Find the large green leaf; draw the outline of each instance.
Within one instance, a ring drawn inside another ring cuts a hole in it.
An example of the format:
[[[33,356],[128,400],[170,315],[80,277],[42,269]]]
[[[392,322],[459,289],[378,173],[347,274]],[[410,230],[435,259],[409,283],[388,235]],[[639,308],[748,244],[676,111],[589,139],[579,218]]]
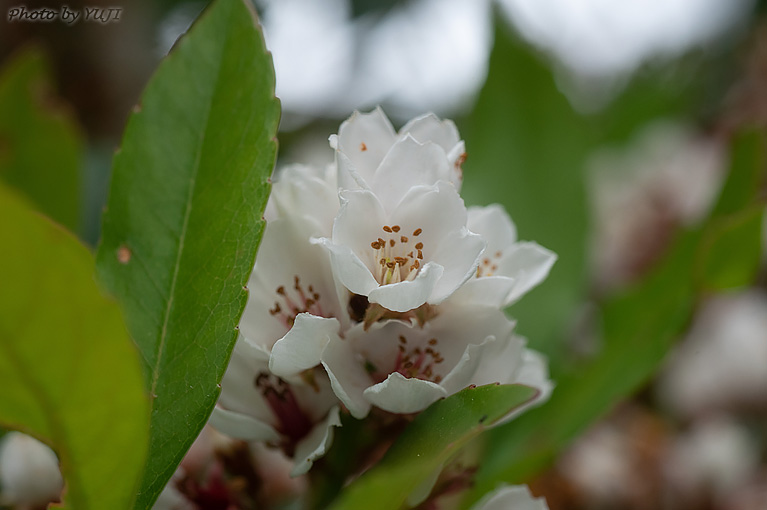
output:
[[[117,305],[102,296],[93,278],[94,264],[92,255],[70,234],[33,212],[25,202],[6,188],[0,186],[0,235],[6,248],[0,251],[0,349],[0,425],[31,434],[46,442],[57,452],[67,484],[65,504],[79,510],[108,508],[116,510],[130,508],[144,464],[148,438],[149,406],[144,388],[138,354],[130,340]]]
[[[547,465],[556,454],[591,423],[610,409],[617,401],[633,392],[652,375],[674,341],[687,325],[698,298],[713,289],[747,285],[756,279],[758,267],[754,262],[760,254],[760,221],[765,202],[759,191],[767,180],[766,152],[767,140],[763,132],[750,132],[739,137],[733,145],[731,168],[725,187],[711,217],[699,228],[682,233],[658,268],[634,288],[602,305],[604,347],[598,358],[578,370],[564,374],[557,379],[557,386],[549,402],[494,432],[489,442],[492,446],[481,465],[472,497],[476,500],[500,481],[524,482]]]
[[[274,95],[274,76],[272,62],[250,6],[242,0],[218,0],[208,8],[160,66],[145,91],[126,128],[121,149],[115,156],[108,206],[103,222],[103,238],[97,255],[98,277],[123,304],[129,329],[143,357],[147,385],[152,401],[150,456],[136,507],[149,507],[169,479],[180,460],[205,423],[218,397],[220,383],[236,338],[236,327],[247,298],[246,284],[263,231],[262,215],[269,192],[269,177],[275,161],[279,104]]]
[[[417,417],[402,434],[378,464],[342,492],[340,497],[330,508],[334,510],[395,510],[401,507],[411,493],[425,480],[436,471],[468,441],[479,434],[488,426],[535,396],[536,389],[519,385],[489,385],[481,387],[469,388],[435,403]]]
[[[31,48],[18,54],[7,63],[0,74],[0,179],[23,193],[34,202],[38,209],[72,231],[77,231],[81,222],[80,213],[80,201],[82,153],[82,143],[81,136],[70,112],[54,94],[51,82],[49,64],[42,52],[35,48]]]
[[[552,356],[558,356],[563,331],[583,293],[585,282],[585,244],[587,224],[587,212],[583,179],[583,165],[593,138],[592,128],[583,117],[574,112],[565,96],[558,90],[551,72],[543,62],[502,23],[497,23],[495,43],[490,59],[489,76],[464,132],[469,156],[464,166],[465,176],[462,194],[468,203],[483,204],[496,202],[504,205],[516,224],[522,238],[535,240],[558,254],[559,258],[547,280],[512,308],[513,315],[519,319],[519,332],[529,337],[534,346]]]

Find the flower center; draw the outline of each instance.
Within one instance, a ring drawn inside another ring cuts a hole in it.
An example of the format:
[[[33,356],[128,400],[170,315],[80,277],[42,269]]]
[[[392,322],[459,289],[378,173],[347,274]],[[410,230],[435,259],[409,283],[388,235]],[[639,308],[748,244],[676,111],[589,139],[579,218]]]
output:
[[[379,284],[384,285],[396,283],[403,281],[412,281],[416,277],[422,266],[424,244],[416,238],[424,231],[420,228],[414,229],[411,238],[401,233],[401,227],[397,225],[389,226],[383,225],[384,237],[379,237],[370,244],[374,251],[374,267],[373,274]]]
[[[398,340],[399,340],[396,360],[392,373],[397,372],[408,378],[415,378],[440,383],[442,379],[441,375],[435,374],[436,366],[442,363],[445,359],[437,349],[438,341],[435,337],[427,341],[428,346],[423,349],[417,346],[413,348],[408,347],[408,339],[403,335],[399,335]],[[384,374],[378,373],[377,368],[372,363],[368,362],[366,366],[372,377],[379,382],[384,381],[389,374]]]
[[[496,251],[492,256],[488,257],[484,257],[481,262],[477,269],[477,277],[492,276],[498,268],[497,263],[502,255],[502,251]]]
[[[277,430],[288,439],[288,443],[282,447],[291,447],[306,436],[312,430],[312,422],[301,409],[289,385],[282,379],[272,374],[261,372],[255,377],[255,385],[261,392],[264,398],[276,417],[278,423]]]
[[[275,291],[279,297],[274,303],[274,306],[269,311],[271,315],[275,317],[286,327],[290,329],[294,323],[297,315],[301,313],[307,312],[317,316],[324,316],[322,308],[320,304],[320,295],[310,284],[305,290],[299,278],[296,274],[294,278],[293,292],[288,292],[284,286],[279,286]]]

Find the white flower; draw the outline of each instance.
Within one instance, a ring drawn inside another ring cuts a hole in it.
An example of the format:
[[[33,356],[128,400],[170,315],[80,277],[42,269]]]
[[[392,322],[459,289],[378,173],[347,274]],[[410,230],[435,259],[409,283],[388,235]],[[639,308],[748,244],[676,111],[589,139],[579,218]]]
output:
[[[370,113],[355,112],[351,117],[342,123],[338,134],[330,137],[331,147],[336,150],[336,160],[340,187],[344,189],[378,189],[395,179],[405,179],[412,185],[421,184],[430,185],[442,180],[450,182],[459,190],[462,179],[461,165],[466,157],[465,148],[454,123],[449,120],[441,120],[431,113],[415,118],[409,122],[397,133],[379,106]]]
[[[364,296],[372,303],[377,303],[389,310],[402,313],[425,304],[440,304],[475,273],[485,242],[466,228],[467,212],[462,200],[453,186],[441,180],[436,185],[408,187],[395,192],[376,193],[366,190],[346,190],[341,192],[342,205],[333,227],[332,239],[324,238],[318,241],[330,251],[334,275],[353,293]]]
[[[49,447],[37,440],[25,434],[18,432],[8,432],[0,442],[0,503],[25,508],[31,508],[46,507],[48,503],[58,501],[63,487],[63,480],[56,455]]]
[[[471,507],[471,510],[549,510],[544,498],[534,498],[530,492],[527,486],[503,486],[486,495],[481,500]]]
[[[248,441],[264,441],[279,445],[296,462],[292,474],[296,476],[307,472],[314,461],[325,454],[333,440],[333,427],[340,426],[339,408],[326,376],[320,369],[304,373],[306,382],[302,384],[290,384],[270,372],[268,367],[269,353],[241,337],[236,344],[231,361],[222,382],[222,390],[218,404],[210,418],[210,423],[217,429],[233,437]]]
[[[537,387],[541,396],[548,396],[550,388],[545,365],[540,358],[524,348],[524,340],[512,334],[513,324],[501,311],[484,307],[458,309],[442,306],[438,315],[422,325],[396,320],[374,323],[367,332],[362,324],[352,327],[343,339],[336,337],[328,343],[322,354],[322,362],[330,377],[333,390],[354,417],[361,418],[366,416],[372,405],[393,413],[409,414],[421,411],[437,400],[454,393],[472,384],[509,383],[519,382]]]
[[[240,324],[240,336],[233,352],[232,359],[222,382],[222,392],[210,423],[223,432],[239,439],[277,443],[296,460],[294,475],[306,472],[314,460],[324,454],[332,441],[332,427],[340,425],[338,403],[321,368],[311,370],[319,365],[321,349],[327,341],[326,335],[336,335],[340,327],[348,325],[349,317],[339,295],[348,293],[333,280],[328,254],[323,248],[310,242],[311,237],[327,234],[338,205],[333,171],[321,173],[309,168],[296,166],[285,169],[276,183],[266,211],[267,223],[255,266],[248,284],[249,296]],[[290,346],[291,340],[300,343],[300,349],[284,349],[283,344]],[[295,376],[289,381],[278,376],[287,372]]]
[[[554,253],[533,242],[518,242],[516,227],[502,206],[496,204],[484,207],[470,207],[468,211],[468,228],[472,232],[480,235],[488,243],[475,276],[454,293],[453,299],[496,307],[505,307],[515,302],[546,278],[557,257]]]
[[[678,413],[685,416],[695,416],[714,409],[725,409],[764,404],[767,400],[764,390],[767,386],[767,296],[762,291],[752,290],[741,293],[719,296],[710,299],[704,304],[684,342],[680,344],[661,373],[658,388],[662,400]]]

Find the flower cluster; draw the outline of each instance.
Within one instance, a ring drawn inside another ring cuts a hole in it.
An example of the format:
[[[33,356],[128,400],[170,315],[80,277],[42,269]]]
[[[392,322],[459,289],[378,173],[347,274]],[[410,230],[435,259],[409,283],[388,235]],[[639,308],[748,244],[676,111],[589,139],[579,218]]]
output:
[[[380,108],[368,113],[354,113],[329,140],[336,156],[334,165],[324,169],[296,166],[284,168],[275,180],[265,216],[267,223],[256,263],[249,282],[249,299],[240,324],[240,335],[222,383],[222,394],[210,422],[217,429],[239,439],[265,441],[278,446],[294,460],[293,476],[304,473],[329,449],[342,412],[362,420],[371,412],[410,415],[472,384],[519,383],[538,388],[540,401],[551,391],[544,359],[525,347],[525,340],[514,334],[514,323],[502,311],[546,277],[556,255],[533,242],[519,242],[512,221],[500,206],[467,208],[460,196],[465,148],[454,124],[430,114],[412,120],[397,133]]]

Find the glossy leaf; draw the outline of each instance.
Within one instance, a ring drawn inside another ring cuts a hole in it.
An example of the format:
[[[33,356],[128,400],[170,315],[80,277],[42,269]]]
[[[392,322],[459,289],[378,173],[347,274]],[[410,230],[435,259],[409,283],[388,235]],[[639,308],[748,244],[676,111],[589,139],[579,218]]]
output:
[[[76,233],[81,223],[80,212],[81,168],[83,161],[83,147],[82,138],[71,113],[53,92],[49,62],[38,48],[30,48],[14,56],[4,67],[0,75],[0,179],[27,196],[39,210]]]
[[[263,231],[262,215],[269,192],[268,180],[275,161],[279,105],[274,96],[273,66],[250,5],[242,0],[217,0],[206,10],[156,71],[128,123],[120,150],[115,156],[108,205],[103,221],[103,236],[97,257],[99,278],[123,304],[129,329],[143,357],[146,381],[152,401],[150,457],[136,507],[148,508],[165,485],[210,414],[220,391],[220,383],[236,338],[236,328],[247,297],[246,284]]]
[[[738,138],[733,146],[730,172],[719,200],[710,218],[699,228],[681,233],[666,257],[653,273],[623,295],[607,302],[602,306],[603,328],[603,350],[592,363],[558,377],[555,391],[547,404],[494,431],[489,441],[494,447],[488,450],[477,476],[477,484],[470,499],[476,500],[500,481],[522,483],[548,465],[552,458],[591,423],[606,412],[618,401],[634,392],[651,376],[689,320],[699,295],[725,282],[727,287],[751,284],[756,276],[754,260],[759,254],[760,217],[752,211],[764,211],[765,198],[759,195],[757,183],[767,182],[767,167],[760,155],[767,146],[765,133],[748,133]]]
[[[33,435],[47,443],[57,452],[67,484],[65,505],[79,510],[108,508],[123,509],[130,507],[141,475],[147,450],[149,411],[138,355],[130,340],[117,305],[101,295],[93,278],[94,262],[90,252],[67,232],[33,212],[26,202],[5,187],[0,187],[0,233],[7,248],[0,251],[0,280],[3,286],[0,301],[0,425]]]
[[[488,385],[475,388],[469,388],[435,403],[417,417],[402,434],[377,465],[344,490],[338,500],[330,508],[334,510],[379,510],[398,509],[418,486],[438,469],[468,441],[511,411],[533,398],[538,390],[520,385]]]

